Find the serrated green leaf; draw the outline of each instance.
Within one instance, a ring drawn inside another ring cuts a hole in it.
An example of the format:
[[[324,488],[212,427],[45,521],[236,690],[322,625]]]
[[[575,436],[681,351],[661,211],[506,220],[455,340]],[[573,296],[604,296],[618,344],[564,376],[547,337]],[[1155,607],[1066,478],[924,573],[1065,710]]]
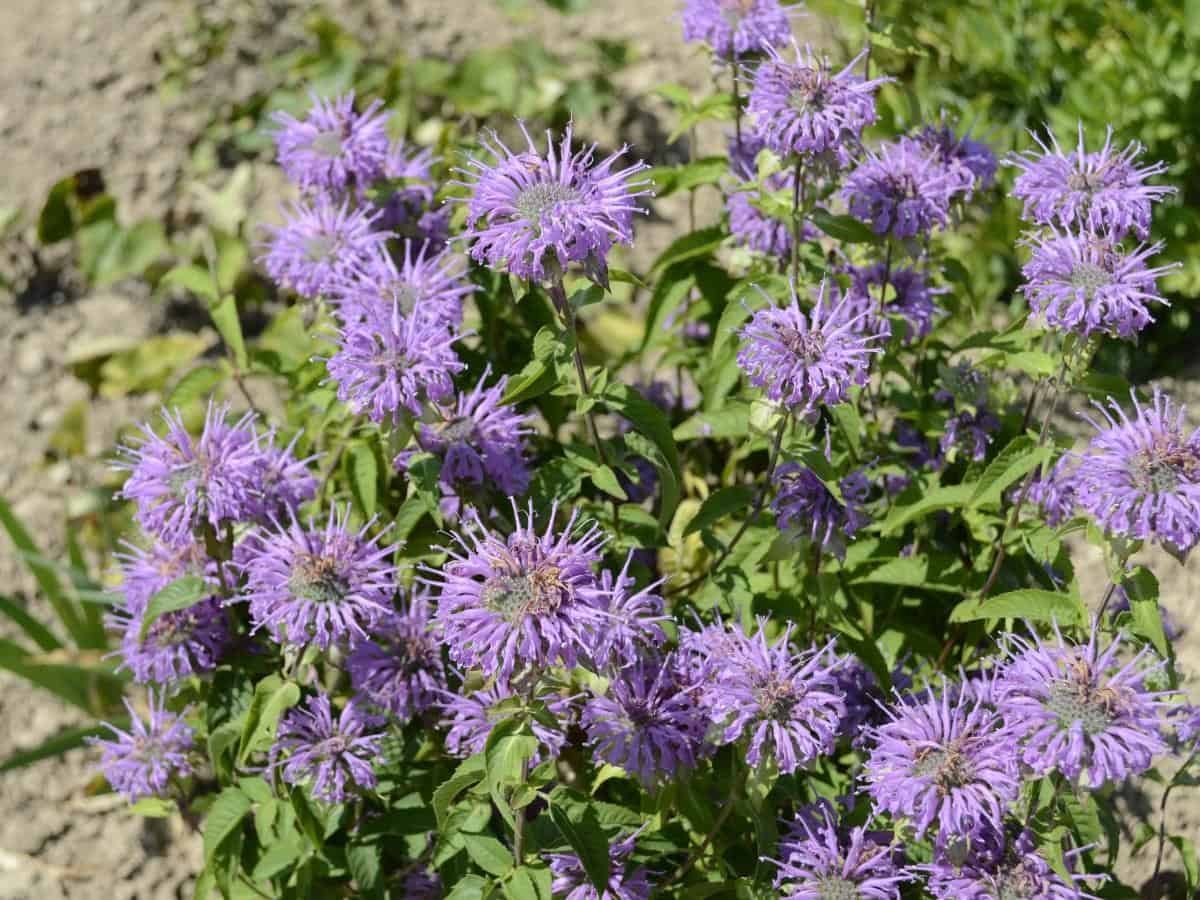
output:
[[[754,488],[748,485],[738,485],[721,489],[711,494],[701,505],[696,514],[683,531],[683,538],[709,527],[721,519],[736,512],[748,510],[755,492]]]
[[[940,486],[926,492],[914,503],[904,506],[897,506],[882,524],[881,532],[885,535],[895,532],[910,522],[933,512],[954,509],[963,506],[974,492],[975,484],[962,484],[950,486]]]
[[[284,836],[270,844],[255,865],[251,876],[257,881],[270,880],[299,861],[304,852],[304,847],[299,835],[293,830],[289,830]]]
[[[252,729],[244,734],[241,748],[238,757],[238,767],[244,767],[252,754],[269,748],[274,742],[278,724],[283,714],[299,702],[301,695],[300,687],[293,682],[286,682],[271,690],[259,707],[258,703],[252,703],[250,715],[254,715]],[[252,723],[248,714],[247,723]],[[256,688],[256,701],[259,694]]]
[[[587,803],[574,803],[568,807],[553,802],[550,807],[550,814],[557,828],[578,856],[591,883],[599,894],[603,894],[607,888],[610,872],[609,844],[607,838],[602,830],[595,810]]]
[[[376,844],[352,844],[346,848],[347,863],[360,895],[370,896],[379,893],[382,883],[382,857],[380,847]]]
[[[193,606],[212,595],[213,591],[212,585],[205,579],[198,576],[187,575],[177,579],[152,595],[143,614],[139,634],[139,640],[145,640],[151,626],[161,615],[186,609]]]
[[[191,370],[178,381],[168,397],[167,405],[171,407],[183,407],[197,400],[210,396],[212,392],[225,378],[225,373],[215,366],[204,365]]]
[[[696,414],[682,423],[674,429],[673,436],[679,442],[703,438],[722,439],[742,437],[748,434],[751,409],[750,404],[740,401],[731,401],[722,409],[712,412],[702,412]]]
[[[670,522],[679,499],[682,479],[677,448],[672,433],[669,420],[661,410],[630,386],[612,382],[604,392],[604,404],[612,411],[621,415],[631,423],[636,432],[650,440],[660,455],[660,459],[649,458],[659,467],[661,492],[659,521],[665,525]]]
[[[724,239],[724,232],[718,225],[688,233],[675,240],[655,261],[651,268],[652,275],[663,271],[671,266],[686,260],[693,260],[711,255]]]
[[[975,488],[966,506],[976,508],[991,504],[1000,504],[1006,489],[1048,460],[1053,451],[1050,447],[1038,446],[1035,440],[1027,435],[1022,435],[1010,442],[988,465],[976,483]]]
[[[482,900],[489,887],[489,880],[475,874],[467,874],[458,880],[446,896],[446,900]]]
[[[598,489],[611,496],[623,501],[629,499],[626,491],[621,487],[616,474],[609,466],[601,464],[594,467],[590,473],[590,478]]]
[[[206,816],[203,829],[203,844],[206,864],[210,864],[222,843],[240,828],[243,819],[250,813],[252,806],[250,798],[237,787],[226,787],[217,797]]]
[[[473,861],[482,869],[492,875],[501,876],[510,871],[515,866],[510,850],[493,837],[481,834],[463,834],[463,840],[466,851]]]
[[[882,239],[873,232],[869,226],[852,216],[832,214],[820,208],[816,208],[810,213],[809,218],[817,228],[829,236],[847,243],[874,243]]]
[[[461,792],[483,781],[487,774],[484,756],[481,752],[463,761],[451,776],[434,791],[432,803],[440,832],[444,828],[448,815],[449,808]]]
[[[1086,620],[1086,611],[1079,600],[1066,594],[1037,589],[1020,589],[986,598],[981,602],[975,599],[968,599],[957,605],[950,615],[949,622],[965,622],[986,619],[1014,618],[1048,622],[1055,621],[1064,626],[1080,624]]]

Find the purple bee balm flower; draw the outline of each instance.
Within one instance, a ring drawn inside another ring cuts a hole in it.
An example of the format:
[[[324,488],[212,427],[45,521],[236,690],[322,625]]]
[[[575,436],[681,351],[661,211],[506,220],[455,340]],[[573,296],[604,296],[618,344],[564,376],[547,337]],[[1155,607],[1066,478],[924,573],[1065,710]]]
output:
[[[947,422],[939,443],[941,455],[951,462],[958,451],[966,452],[972,460],[977,462],[983,460],[995,434],[999,431],[1001,423],[997,417],[984,408],[975,411],[965,410],[951,417]]]
[[[376,99],[361,114],[354,111],[354,96],[352,92],[332,101],[312,95],[312,106],[305,119],[299,120],[284,112],[277,111],[270,117],[280,127],[275,133],[279,164],[291,181],[305,190],[339,195],[366,187],[383,173],[389,143],[386,131],[387,114],[381,112],[382,103]]]
[[[402,263],[398,266],[391,253],[381,250],[372,254],[366,266],[353,272],[334,292],[342,320],[349,321],[375,316],[386,319],[396,308],[405,319],[418,312],[451,329],[461,326],[463,315],[463,299],[471,295],[476,288],[465,278],[465,272],[447,251],[434,251],[428,243],[418,245],[406,240]]]
[[[606,277],[606,256],[614,244],[631,244],[633,236],[632,217],[637,208],[636,198],[649,193],[648,180],[632,181],[633,176],[649,167],[641,162],[620,170],[614,168],[627,146],[598,162],[593,161],[596,145],[573,153],[571,145],[572,130],[569,124],[557,149],[548,133],[546,156],[541,155],[522,123],[528,149],[515,154],[493,133],[482,145],[496,159],[493,165],[471,158],[463,175],[474,176],[467,207],[466,238],[471,242],[470,255],[479,262],[533,282],[551,280],[572,262],[582,263],[603,282]]]
[[[1179,264],[1150,267],[1145,262],[1163,247],[1155,244],[1128,251],[1109,238],[1052,231],[1046,235],[1032,237],[1027,242],[1034,250],[1023,270],[1026,283],[1022,289],[1035,316],[1055,330],[1075,333],[1085,338],[1095,334],[1106,334],[1126,339],[1132,338],[1153,321],[1150,309],[1151,304],[1170,305],[1157,291],[1157,278]]]
[[[520,666],[539,668],[557,663],[572,667],[595,650],[598,632],[605,626],[604,592],[593,571],[606,539],[597,524],[578,524],[578,511],[574,511],[561,531],[554,531],[557,505],[552,506],[545,531],[539,535],[535,529],[532,503],[523,516],[514,499],[512,504],[516,528],[507,539],[491,531],[472,510],[463,533],[454,534],[455,545],[445,549],[449,558],[440,571],[423,565],[426,583],[441,590],[436,619],[453,660],[461,666],[478,667],[507,680]]]
[[[302,504],[315,497],[318,481],[307,465],[319,459],[317,454],[299,460],[295,454],[295,447],[299,437],[299,433],[284,447],[275,447],[275,434],[273,430],[260,439],[256,470],[253,477],[255,488],[248,512],[250,518],[262,524],[294,514]]]
[[[125,609],[139,614],[144,611],[150,598],[175,580],[187,575],[203,578],[212,585],[215,593],[219,587],[217,564],[208,558],[204,544],[197,540],[189,539],[174,544],[155,539],[145,549],[123,541],[128,551],[114,554],[120,566]]]
[[[584,705],[581,723],[598,757],[637,776],[647,788],[672,777],[680,770],[693,768],[700,754],[708,722],[692,697],[677,681],[670,657],[663,660],[644,659],[628,665],[612,677],[606,694],[591,697]]]
[[[791,25],[788,11],[781,6],[778,0],[686,0],[682,11],[683,37],[686,42],[705,42],[721,60],[731,61],[743,56],[761,52],[791,39]]]
[[[1057,646],[1045,644],[1039,637],[1008,636],[1008,660],[994,686],[995,699],[1007,725],[1020,742],[1019,759],[1039,776],[1058,770],[1078,784],[1086,778],[1087,786],[1097,788],[1109,781],[1120,781],[1149,769],[1155,756],[1168,750],[1164,735],[1172,692],[1150,691],[1146,679],[1163,666],[1149,663],[1152,650],[1147,646],[1130,659],[1120,659],[1121,636],[1102,648],[1095,621],[1087,644],[1080,645],[1065,639],[1055,626]]]
[[[377,212],[351,206],[348,201],[337,202],[320,193],[310,202],[295,203],[287,213],[283,226],[267,226],[266,252],[257,259],[276,283],[304,297],[313,298],[335,290],[352,272],[365,266],[390,235],[376,227]]]
[[[759,621],[759,631],[751,638],[739,630],[735,632],[736,650],[700,699],[719,731],[717,741],[725,745],[747,737],[747,763],[757,767],[770,756],[784,775],[792,773],[832,749],[840,720],[846,710],[834,677],[829,652],[832,645],[797,653],[790,645],[791,628],[790,624],[773,646],[768,643],[763,629],[765,619]]]
[[[227,616],[219,596],[211,596],[188,608],[162,614],[153,621],[143,637],[142,630],[145,605],[130,605],[114,611],[108,624],[121,633],[120,654],[124,667],[129,669],[138,683],[152,682],[169,685],[189,676],[213,671],[230,644],[230,630]]]
[[[725,203],[729,216],[730,231],[736,243],[758,252],[777,257],[790,257],[793,240],[791,225],[768,215],[754,205],[751,198],[753,191],[738,191],[727,195]],[[781,173],[768,177],[766,186],[771,190],[780,190],[788,185],[789,177]],[[818,231],[806,221],[802,224],[801,240],[815,240],[819,235]]]
[[[784,404],[803,417],[821,405],[834,405],[845,400],[852,385],[864,385],[867,381],[871,354],[880,351],[870,345],[879,335],[862,335],[855,329],[861,316],[852,316],[844,298],[837,305],[825,303],[825,286],[823,282],[814,307],[807,315],[801,308],[793,285],[790,305],[781,308],[769,306],[756,312],[740,333],[743,343],[737,355],[738,363],[752,385],[763,389],[769,399]]]
[[[756,129],[768,147],[784,160],[797,154],[835,159],[841,165],[846,165],[857,149],[862,130],[876,120],[875,91],[890,78],[882,78],[865,81],[854,72],[865,51],[852,59],[840,72],[834,73],[827,58],[816,58],[808,46],[802,51],[793,43],[796,61],[789,61],[781,51],[767,49],[768,58],[756,69],[748,104]]]
[[[574,853],[546,854],[554,879],[551,886],[552,896],[566,900],[648,900],[652,889],[645,867],[631,865],[629,859],[635,848],[638,832],[609,845],[610,875],[605,891],[601,893],[593,886],[580,858]]]
[[[847,657],[833,670],[833,677],[844,699],[845,713],[839,725],[839,737],[850,738],[853,746],[860,747],[866,743],[866,726],[877,724],[883,715],[885,696],[874,673],[863,663],[855,657]],[[908,690],[912,684],[911,679],[898,668],[891,673],[893,691],[902,692]]]
[[[417,245],[428,244],[428,253],[439,253],[446,247],[449,234],[450,209],[444,206],[434,208],[435,190],[431,169],[436,160],[428,149],[410,147],[400,140],[390,147],[384,165],[384,177],[395,184],[394,190],[383,203],[378,224],[400,238]]]
[[[368,523],[356,533],[349,529],[349,507],[340,514],[332,507],[325,528],[317,528],[311,520],[306,530],[294,518],[288,526],[277,526],[275,533],[256,533],[249,538],[241,565],[246,581],[244,594],[255,630],[265,628],[275,641],[300,645],[312,642],[322,649],[352,638],[366,639],[370,630],[378,626],[388,613],[395,590],[396,568],[388,560],[397,548],[393,545],[379,546],[380,534],[369,539],[365,536],[372,523]]]
[[[433,421],[422,421],[417,426],[417,441],[421,449],[442,458],[441,480],[450,489],[475,488],[487,485],[509,496],[519,496],[527,490],[530,478],[526,438],[534,432],[530,417],[502,404],[508,378],[502,377],[490,388],[483,387],[491,371],[490,365],[470,393],[459,392],[452,407],[436,405],[431,410]],[[396,459],[397,468],[406,469],[408,454]]]
[[[663,602],[657,591],[662,582],[655,582],[639,589],[628,571],[637,551],[631,551],[627,557],[621,572],[615,576],[608,570],[601,571],[599,591],[605,600],[604,609],[606,614],[603,626],[598,633],[592,655],[598,667],[608,666],[622,668],[635,662],[649,651],[661,648],[667,639],[660,623],[670,621],[670,617],[664,614]]]
[[[851,303],[867,313],[862,326],[864,332],[879,332],[886,340],[891,334],[891,324],[886,316],[890,314],[900,315],[905,321],[904,330],[904,343],[911,343],[930,334],[935,319],[944,312],[935,301],[936,296],[946,292],[946,288],[931,288],[924,272],[908,267],[887,267],[882,262],[868,267],[849,269],[851,288],[848,294]],[[888,295],[881,308],[880,291],[887,275]]]
[[[997,898],[1036,898],[1040,900],[1094,900],[1093,895],[1082,892],[1079,884],[1091,881],[1103,881],[1103,877],[1072,873],[1066,882],[1039,853],[1033,832],[1009,826],[1005,828],[988,827],[971,834],[959,836],[944,850],[938,853],[933,863],[917,867],[928,875],[926,885],[935,900],[993,900]],[[1063,855],[1069,868],[1083,850],[1072,850]]]
[[[100,768],[113,789],[132,803],[147,797],[161,797],[165,795],[172,779],[188,777],[192,772],[193,729],[184,722],[182,716],[165,710],[164,695],[151,692],[149,696],[149,717],[142,721],[127,699],[123,700],[131,720],[130,731],[125,731],[105,722],[112,734],[111,738],[86,738],[88,745],[99,747],[102,752]]]
[[[401,315],[398,301],[389,311],[370,309],[364,319],[347,322],[339,332],[339,348],[326,362],[331,381],[337,382],[337,396],[357,414],[366,413],[373,422],[399,421],[405,412],[420,417],[427,402],[440,402],[453,394],[452,376],[465,368],[451,346],[462,336],[437,321],[435,315],[426,315],[418,305],[409,316]]]
[[[943,122],[937,125],[925,125],[910,139],[942,166],[958,184],[957,190],[968,197],[977,189],[986,189],[993,183],[998,166],[997,158],[987,144],[972,140],[965,136],[959,137],[949,125]]]
[[[444,896],[444,889],[439,875],[434,871],[426,867],[414,869],[405,876],[401,883],[399,895],[407,900],[441,900]]]
[[[1174,187],[1147,185],[1147,179],[1165,173],[1167,168],[1163,162],[1140,166],[1136,162],[1146,148],[1133,141],[1121,152],[1112,147],[1112,127],[1108,129],[1101,151],[1089,152],[1085,149],[1083,127],[1080,122],[1077,149],[1065,154],[1053,133],[1049,134],[1049,146],[1035,134],[1031,134],[1040,150],[1017,155],[1010,161],[1022,172],[1015,180],[1013,195],[1024,202],[1024,217],[1039,224],[1081,228],[1096,234],[1107,233],[1117,240],[1132,231],[1144,240],[1149,234],[1152,204],[1176,192]]]
[[[888,712],[889,721],[868,731],[873,743],[865,768],[866,789],[878,809],[910,820],[918,838],[934,827],[941,836],[961,835],[985,823],[1000,823],[1009,803],[1016,799],[1020,789],[1014,740],[1004,734],[998,713],[965,691],[943,690],[940,697],[930,688],[923,697],[900,699]]]
[[[356,641],[347,660],[347,669],[358,697],[403,721],[407,721],[436,706],[447,685],[439,644],[431,632],[429,600],[419,588],[408,603],[401,602],[397,611],[385,613],[373,628],[369,639]]]
[[[779,869],[774,885],[784,896],[801,900],[831,900],[845,898],[860,900],[898,900],[900,884],[911,877],[895,865],[893,847],[875,840],[865,827],[855,827],[842,835],[827,807],[821,807],[819,813],[800,814],[792,821],[788,836],[779,842],[778,859],[768,860]]]
[[[260,451],[253,427],[254,415],[248,412],[232,426],[225,423],[230,407],[210,402],[201,436],[194,440],[185,427],[179,411],[161,411],[167,432],[160,437],[147,425],[141,425],[142,441],[136,446],[121,446],[117,466],[131,473],[119,495],[137,503],[136,519],[143,529],[171,543],[185,542],[206,523],[214,529],[245,518],[253,511],[258,491],[256,480],[260,463]]]
[[[505,683],[497,682],[490,687],[465,695],[443,692],[439,706],[443,716],[441,724],[448,729],[445,740],[447,752],[456,757],[466,757],[484,750],[491,731],[496,723],[514,714],[518,705],[518,695]],[[566,735],[562,727],[552,727],[532,715],[529,719],[532,734],[541,742],[534,760],[556,758],[566,743]],[[548,694],[544,699],[550,712],[564,719],[570,713],[570,699]]]
[[[811,469],[794,462],[787,462],[778,467],[772,479],[777,491],[772,507],[779,528],[801,533],[823,548],[828,548],[841,558],[845,552],[845,539],[851,537],[870,520],[863,508],[870,489],[869,481],[861,470],[853,472],[839,481],[840,500]]]
[[[1096,404],[1107,425],[1087,419],[1098,431],[1083,454],[1074,456],[1078,463],[1074,478],[1078,507],[1093,518],[1108,533],[1134,540],[1155,540],[1182,554],[1190,550],[1200,538],[1200,429],[1187,432],[1184,408],[1178,408],[1156,387],[1151,405],[1143,405],[1132,395],[1135,414],[1132,419],[1110,398],[1110,410]]]
[[[1055,527],[1074,516],[1076,505],[1074,473],[1069,470],[1070,456],[1063,456],[1049,470],[1043,473],[1039,470],[1030,484],[1026,497],[1026,501],[1035,505],[1048,526]],[[1015,503],[1021,492],[1023,486],[1019,485],[1010,492],[1010,501]]]
[[[270,752],[270,771],[279,772],[284,782],[290,785],[308,785],[313,798],[328,803],[345,802],[378,783],[372,764],[380,758],[385,733],[379,730],[380,720],[368,715],[354,701],[348,702],[335,720],[328,694],[320,693],[310,697],[302,704],[288,711],[279,724],[277,739]]]
[[[950,173],[914,142],[902,140],[884,144],[868,154],[847,177],[842,192],[850,214],[871,226],[876,234],[902,239],[924,235],[947,224],[950,201],[961,183],[956,174]]]

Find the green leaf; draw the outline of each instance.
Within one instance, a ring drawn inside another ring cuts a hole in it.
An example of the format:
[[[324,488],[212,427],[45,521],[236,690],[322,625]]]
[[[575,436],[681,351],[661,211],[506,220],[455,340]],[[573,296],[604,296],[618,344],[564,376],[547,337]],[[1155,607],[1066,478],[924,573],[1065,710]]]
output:
[[[876,235],[869,226],[854,217],[847,215],[834,215],[820,208],[816,208],[809,215],[810,220],[824,233],[838,240],[848,243],[875,243],[880,240],[880,236]]]
[[[58,732],[32,748],[15,752],[0,762],[0,773],[20,769],[45,759],[55,757],[84,745],[88,737],[110,735],[109,728],[101,723],[69,728]],[[113,726],[123,729],[129,728],[128,717],[119,717],[112,721]]]
[[[0,496],[0,523],[16,548],[25,560],[27,566],[59,620],[70,635],[81,646],[95,646],[90,630],[64,591],[51,565],[45,562],[37,546],[6,500]]]
[[[1187,893],[1192,896],[1200,885],[1200,865],[1197,860],[1196,848],[1192,840],[1185,835],[1169,835],[1168,839],[1178,851],[1183,862],[1187,885]]]
[[[695,282],[687,268],[680,266],[665,270],[654,287],[646,313],[645,326],[640,349],[643,351],[652,344],[668,339],[670,335],[668,331],[662,327],[662,322],[686,300]]]
[[[631,386],[619,383],[611,383],[606,390],[604,400],[609,409],[625,417],[638,433],[649,439],[662,455],[662,461],[654,460],[660,469],[662,493],[661,497],[660,520],[665,526],[670,522],[679,499],[682,479],[678,454],[669,421],[663,412]]]
[[[1031,436],[1022,435],[1010,442],[988,465],[980,477],[966,506],[974,508],[992,504],[1000,504],[1006,489],[1048,460],[1053,451],[1051,447],[1039,446]]]
[[[616,473],[607,465],[598,465],[589,473],[592,481],[598,489],[620,500],[627,500],[628,496],[618,481]]]
[[[372,448],[365,444],[358,444],[351,450],[350,463],[351,487],[366,517],[371,518],[375,514],[377,502],[378,467],[376,457]]]
[[[533,399],[547,392],[558,383],[554,367],[539,359],[531,359],[521,371],[509,379],[502,403],[510,405]]]
[[[514,862],[511,852],[495,838],[488,835],[478,834],[463,834],[463,840],[467,853],[478,866],[490,874],[498,876],[503,875],[513,868]]]
[[[550,809],[551,817],[558,829],[578,856],[590,881],[600,895],[607,889],[610,871],[609,842],[600,825],[595,809],[589,804],[571,804],[576,814],[573,818],[567,808],[552,802]]]
[[[235,297],[230,293],[217,302],[209,304],[209,312],[214,324],[230,352],[236,369],[243,373],[248,367],[248,358]]]
[[[71,236],[76,228],[71,202],[75,187],[75,178],[72,176],[61,180],[53,185],[48,193],[39,216],[37,226],[37,237],[39,242],[44,245],[52,244]]]
[[[502,885],[505,896],[511,900],[553,900],[551,888],[552,878],[549,868],[544,866],[524,866],[514,869],[510,876]]]
[[[177,812],[178,808],[174,800],[156,797],[145,797],[130,807],[130,813],[147,818],[166,818]]]
[[[986,598],[981,602],[975,599],[968,599],[957,605],[950,615],[950,622],[964,622],[988,619],[1014,618],[1035,621],[1056,621],[1061,625],[1076,625],[1085,621],[1087,613],[1079,600],[1066,594],[1037,589],[1020,589]]]
[[[481,876],[474,874],[467,874],[457,881],[447,896],[445,900],[482,900],[489,886],[489,881]]]
[[[254,867],[252,874],[253,879],[257,881],[269,880],[294,864],[302,857],[305,848],[299,835],[294,829],[290,829],[279,839],[269,845]]]
[[[655,196],[659,198],[668,196],[679,191],[688,190],[704,185],[717,184],[730,168],[726,157],[703,157],[682,165],[653,167],[647,174],[653,183]]]
[[[721,519],[738,511],[748,509],[755,493],[754,488],[748,485],[737,485],[716,491],[707,498],[683,531],[684,537],[709,527]]]
[[[679,262],[709,256],[724,241],[724,232],[718,225],[692,232],[677,239],[661,254],[651,267],[651,275],[656,274]]]
[[[63,645],[46,626],[36,620],[19,604],[9,597],[0,594],[0,615],[4,615],[15,624],[44,651],[54,651]]]
[[[377,894],[382,886],[382,859],[381,848],[376,844],[352,844],[346,848],[347,863],[359,893],[366,895]]]
[[[1137,567],[1123,582],[1130,600],[1131,628],[1134,633],[1148,640],[1162,658],[1171,658],[1172,649],[1164,629],[1162,613],[1159,607],[1159,587],[1156,577],[1145,567]]]
[[[261,704],[252,702],[251,710],[247,717],[247,724],[253,726],[249,732],[244,732],[242,744],[238,757],[238,767],[245,766],[252,754],[269,748],[274,742],[279,721],[284,713],[299,702],[301,695],[300,687],[293,682],[285,682],[272,690]],[[256,686],[255,701],[259,700],[260,694]]]
[[[90,283],[97,286],[104,286],[128,277],[141,275],[146,269],[169,253],[170,249],[162,223],[156,220],[144,220],[126,229],[113,220],[104,220],[86,226],[80,230],[80,264]]]
[[[217,303],[220,299],[217,287],[209,270],[203,267],[192,264],[181,264],[167,271],[159,281],[159,287],[178,287],[204,299],[209,304]]]
[[[962,484],[950,486],[940,486],[927,491],[915,502],[909,505],[896,507],[881,525],[881,532],[886,535],[897,531],[911,521],[922,517],[931,512],[947,510],[960,507],[966,503],[974,491],[974,484]]]
[[[483,754],[477,754],[463,761],[449,779],[438,786],[433,795],[432,804],[440,832],[444,828],[448,815],[449,808],[461,792],[483,781],[487,773]]]
[[[151,626],[161,615],[190,608],[213,594],[212,585],[205,579],[197,576],[187,575],[172,582],[151,596],[143,615],[138,640],[145,640]]]
[[[244,818],[251,812],[252,804],[250,798],[237,787],[226,787],[216,798],[205,819],[203,831],[203,844],[206,864],[210,864],[222,843],[239,829]]]
[[[169,407],[183,407],[197,400],[210,396],[215,388],[224,380],[226,374],[214,366],[204,365],[191,370],[180,379],[172,390],[166,402]]]
[[[743,437],[748,433],[751,410],[751,405],[743,401],[730,401],[722,409],[712,412],[702,412],[696,414],[676,427],[673,434],[676,441],[681,442],[702,438],[721,439]]]

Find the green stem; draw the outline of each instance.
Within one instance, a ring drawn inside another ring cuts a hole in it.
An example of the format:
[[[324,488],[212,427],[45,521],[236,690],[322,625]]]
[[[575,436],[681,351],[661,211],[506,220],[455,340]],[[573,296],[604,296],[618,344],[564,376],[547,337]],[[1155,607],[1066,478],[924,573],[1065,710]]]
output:
[[[801,206],[804,201],[804,184],[802,159],[798,156],[795,165],[793,181],[792,232],[791,264],[792,284],[798,284],[799,252],[802,232],[803,218],[801,214]]]

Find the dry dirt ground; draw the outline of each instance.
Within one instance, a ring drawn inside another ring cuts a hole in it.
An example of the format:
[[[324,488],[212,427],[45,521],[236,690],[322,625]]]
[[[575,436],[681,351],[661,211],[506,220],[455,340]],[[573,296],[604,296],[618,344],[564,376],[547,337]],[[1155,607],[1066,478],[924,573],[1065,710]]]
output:
[[[0,206],[18,204],[34,212],[52,182],[89,165],[102,169],[124,215],[133,218],[180,209],[190,145],[220,104],[258,89],[265,62],[307,41],[300,22],[309,5],[292,0],[185,2],[181,0],[1,0],[0,10],[0,108]],[[45,461],[46,440],[69,405],[87,398],[87,388],[64,371],[67,358],[82,344],[107,337],[150,335],[168,326],[168,312],[133,281],[99,292],[85,292],[69,268],[16,297],[0,295],[0,346],[10,363],[0,369],[0,490],[53,553],[60,549],[61,522],[69,507],[104,476],[101,466]],[[200,843],[178,819],[142,820],[108,797],[86,798],[95,755],[82,749],[0,778],[0,900],[72,898],[165,898],[190,896],[190,875],[200,863]],[[660,81],[674,80],[700,90],[712,77],[703,58],[681,43],[670,0],[596,0],[584,14],[563,18],[528,0],[524,16],[515,18],[487,0],[334,0],[324,6],[334,19],[375,47],[448,55],[530,33],[559,49],[574,38],[604,36],[631,39],[639,59],[617,79],[635,124],[621,128],[641,144],[665,133],[658,104],[645,93]],[[0,675],[0,759],[81,721],[72,710],[18,680]],[[159,53],[192,40],[198,19],[233,21],[229,50],[190,81],[181,97],[166,103],[158,93]],[[147,411],[140,400],[97,400],[89,410],[88,451],[100,455],[111,446],[115,425]],[[1168,603],[1184,622],[1198,575],[1165,558],[1154,560]],[[4,592],[36,605],[31,581],[6,542],[0,540],[0,581]],[[640,258],[665,244],[680,208],[668,205],[640,236]],[[1200,814],[1181,794],[1172,811],[1195,833]],[[1200,664],[1200,626],[1185,636],[1180,655]],[[1152,865],[1144,856],[1125,864],[1133,884],[1141,884]],[[706,152],[717,152],[720,135],[711,131],[700,138]],[[268,187],[255,206],[272,208],[278,198]],[[1148,810],[1157,798],[1130,798],[1133,809]],[[1089,583],[1090,596],[1100,596],[1103,583]],[[1186,390],[1200,408],[1200,389]],[[814,22],[799,23],[816,37]]]

